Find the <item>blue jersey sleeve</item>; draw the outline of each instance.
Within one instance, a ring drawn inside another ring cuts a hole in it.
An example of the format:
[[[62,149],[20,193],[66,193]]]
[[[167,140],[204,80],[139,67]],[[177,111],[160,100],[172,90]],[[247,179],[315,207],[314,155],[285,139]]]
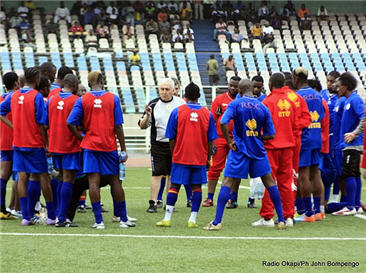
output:
[[[39,124],[46,124],[46,110],[44,101],[43,97],[39,92],[35,97],[35,112],[36,122]]]
[[[8,95],[4,101],[0,104],[0,115],[2,116],[6,116],[11,110],[11,100],[12,94]]]
[[[49,126],[49,104],[52,98],[53,97],[49,98],[45,105],[46,110],[45,113],[46,117],[45,118],[46,125]]]
[[[124,123],[123,116],[122,112],[121,105],[119,97],[115,95],[114,98],[114,122],[115,126],[122,125]]]
[[[208,132],[208,141],[212,141],[218,138],[218,134],[217,133],[214,119],[212,113],[210,113],[209,125]]]
[[[360,120],[364,117],[365,113],[365,106],[364,102],[361,97],[357,96],[355,100],[354,98],[351,102],[351,108],[354,110],[355,114],[358,118]]]
[[[263,109],[264,109],[265,117],[263,128],[263,135],[267,136],[274,135],[275,135],[275,131],[273,121],[269,110],[265,105]]]
[[[82,98],[80,97],[75,103],[71,112],[67,120],[67,124],[78,126],[82,124],[83,112],[82,102],[81,100]]]
[[[165,136],[170,139],[175,139],[176,137],[177,130],[178,112],[178,108],[175,108],[171,113],[168,121],[166,131]]]
[[[233,102],[229,104],[222,117],[220,122],[224,124],[228,124],[234,117],[235,111],[235,106]]]

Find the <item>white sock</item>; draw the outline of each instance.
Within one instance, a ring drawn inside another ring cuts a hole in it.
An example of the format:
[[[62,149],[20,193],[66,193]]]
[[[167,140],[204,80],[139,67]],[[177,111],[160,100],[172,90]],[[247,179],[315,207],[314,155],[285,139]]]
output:
[[[189,222],[193,222],[196,223],[196,219],[197,215],[198,212],[193,212],[192,210],[189,220]]]
[[[320,210],[323,214],[325,211],[325,206],[321,205],[320,208]]]
[[[42,207],[40,202],[38,201],[35,206],[35,210],[38,211],[40,211]]]
[[[174,210],[174,206],[168,205],[166,205],[166,209],[165,214],[164,221],[168,221],[171,220],[172,215]]]
[[[339,196],[339,194],[333,194],[331,200],[331,202],[338,202]]]

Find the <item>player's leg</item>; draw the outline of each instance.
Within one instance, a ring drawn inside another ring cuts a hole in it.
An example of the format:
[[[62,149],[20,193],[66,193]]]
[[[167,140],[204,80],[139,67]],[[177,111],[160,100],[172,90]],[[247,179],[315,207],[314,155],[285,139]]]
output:
[[[160,188],[161,184],[161,180],[163,176],[164,175],[152,175],[151,179],[150,190],[150,194],[149,207],[147,210],[147,212],[152,213],[157,212],[157,198]]]
[[[1,220],[6,219],[17,219],[11,213],[6,210],[6,189],[7,183],[11,176],[13,164],[13,151],[1,151],[1,161],[0,165],[1,171],[0,183],[1,181],[0,190],[0,200],[1,204],[0,217]]]
[[[226,143],[225,139],[220,139],[214,140],[216,148],[213,155],[211,161],[211,166],[208,172],[208,184],[207,182],[208,192],[207,199],[203,202],[202,206],[205,207],[210,207],[214,205],[213,201],[214,195],[218,180],[220,176],[222,170],[224,169],[226,161],[226,158],[229,151],[228,145]]]
[[[37,212],[39,218],[39,212],[40,211],[36,211],[36,205],[40,200],[41,192],[40,175],[37,173],[31,173],[29,177],[28,185],[27,186],[28,206],[30,212],[32,216],[32,218],[35,214]]]
[[[79,201],[83,193],[89,188],[87,175],[86,177],[85,175],[78,178],[76,178],[73,189],[72,196],[69,208],[67,214],[67,220],[68,218],[71,222],[74,219],[76,210],[79,204]]]
[[[159,189],[157,205],[158,208],[162,208],[163,204],[163,195],[166,183],[166,177],[162,177],[161,182],[160,189]]]
[[[102,230],[102,224],[104,229],[104,227],[103,218],[101,209],[100,198],[100,193],[99,189],[100,181],[100,173],[88,173],[89,191],[89,195],[93,210],[93,211],[95,218],[95,223],[96,224],[91,226],[93,227],[95,226],[95,228],[100,227]]]
[[[198,227],[197,222],[196,224],[196,219],[202,200],[202,184],[208,183],[207,182],[207,172],[206,167],[203,167],[199,168],[192,168],[191,171],[191,177],[192,193],[193,191],[192,198],[192,202],[191,213],[190,217],[188,221],[188,226],[189,228],[193,228]]]
[[[184,185],[185,190],[186,194],[187,202],[187,207],[191,207],[192,205],[192,188],[190,184],[186,184],[188,185]]]
[[[226,207],[226,208],[230,209],[234,209],[238,207],[238,201],[237,203],[238,197],[238,193],[240,184],[240,180],[239,183],[234,183],[232,186],[229,201],[228,199],[228,203]]]

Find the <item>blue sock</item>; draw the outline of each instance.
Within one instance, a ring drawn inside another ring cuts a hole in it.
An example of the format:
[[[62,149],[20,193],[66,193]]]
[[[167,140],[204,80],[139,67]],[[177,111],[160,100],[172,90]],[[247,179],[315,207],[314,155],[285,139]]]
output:
[[[122,201],[121,204],[121,214],[120,218],[121,217],[120,219],[124,222],[127,222],[128,221],[127,212],[126,205],[126,201]]]
[[[59,212],[59,211],[61,207],[61,192],[63,181],[60,180],[58,183],[57,190],[56,195],[57,193],[57,203],[55,203],[56,209],[56,213],[58,216]]]
[[[305,206],[303,198],[298,198],[297,200],[296,198],[295,204],[297,211],[297,213],[301,215],[302,214],[305,212]]]
[[[312,206],[311,197],[302,198],[304,199],[305,209],[305,213],[307,217],[308,215],[308,217],[312,215],[313,215]]]
[[[59,222],[63,223],[66,219],[67,212],[70,205],[73,191],[73,187],[74,187],[73,183],[64,182],[62,185],[61,191],[61,195],[60,208],[58,211],[58,218]]]
[[[167,198],[166,205],[174,206],[177,200],[178,195],[179,191],[178,189],[174,188],[170,188],[168,192]]]
[[[184,185],[186,193],[187,203],[190,201],[191,201],[192,197],[192,188],[190,184],[186,185]]]
[[[103,222],[103,218],[102,214],[100,201],[96,202],[92,202],[91,204],[92,204],[93,211],[95,218],[97,224],[101,224],[99,223]]]
[[[281,222],[285,222],[284,216],[283,215],[283,211],[281,201],[280,193],[279,193],[277,185],[274,185],[268,188],[267,189],[270,195],[270,197],[274,206],[278,217],[278,221]]]
[[[361,205],[361,196],[362,184],[361,177],[356,177],[356,190],[355,201],[355,205],[357,208],[358,209]]]
[[[214,197],[214,193],[208,193],[208,194],[207,198],[211,200],[213,200]]]
[[[163,199],[163,195],[166,183],[166,177],[163,177],[161,180],[161,184],[157,199],[158,200],[162,201]]]
[[[231,192],[230,196],[230,200],[231,200],[236,202],[237,201],[238,193],[236,192]]]
[[[356,195],[357,186],[356,177],[348,177],[344,180],[346,180],[347,200],[347,206],[349,209],[353,209],[355,205]]]
[[[53,200],[55,205],[57,205],[58,201],[57,198],[57,194],[58,180],[56,179],[51,179],[51,185],[53,196]]]
[[[327,213],[331,213],[336,212],[344,208],[347,204],[348,203],[344,202],[337,203],[334,202],[332,203],[327,204]]]
[[[191,212],[198,212],[200,208],[200,205],[202,201],[202,190],[200,189],[195,189],[194,191],[193,189],[192,199],[192,203]]]
[[[6,210],[5,206],[6,191],[6,187],[7,181],[4,179],[0,178],[1,185],[0,186],[0,191],[1,209],[4,213]]]
[[[21,208],[22,214],[22,218],[27,220],[29,221],[31,217],[29,212],[28,205],[27,197],[23,197],[19,198],[19,200]]]
[[[341,195],[340,202],[347,202],[347,195]]]
[[[55,220],[56,216],[55,211],[55,205],[54,201],[50,201],[52,202],[46,202],[47,213],[48,219]]]
[[[314,203],[314,212],[315,214],[320,213],[320,207],[321,201],[321,197],[313,197]]]
[[[28,180],[27,191],[27,196],[28,206],[28,210],[32,218],[34,216],[35,210],[35,206],[37,202],[39,199],[41,191],[41,186],[39,181]]]
[[[216,225],[222,222],[222,219],[225,207],[228,200],[229,200],[231,188],[227,186],[222,186],[219,193],[217,201],[216,215],[214,220],[212,224]]]
[[[333,188],[333,193],[334,195],[337,194],[335,195],[339,194],[340,189],[339,184],[339,178],[337,175],[337,179],[334,181]]]

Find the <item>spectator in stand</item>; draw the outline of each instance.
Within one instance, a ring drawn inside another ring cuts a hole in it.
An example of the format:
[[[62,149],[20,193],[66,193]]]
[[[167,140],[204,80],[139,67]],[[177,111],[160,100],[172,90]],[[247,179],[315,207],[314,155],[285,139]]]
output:
[[[132,5],[132,6],[136,12],[140,12],[141,13],[143,12],[144,6],[142,2],[140,1],[135,1]]]
[[[25,7],[26,7],[30,10],[32,11],[36,9],[35,3],[32,1],[26,1],[25,3]]]
[[[86,11],[83,16],[84,21],[84,25],[89,24],[95,25],[95,20],[96,18],[94,13],[91,7],[89,6],[88,6]]]
[[[161,32],[161,36],[160,38],[163,43],[170,43],[171,41],[172,36],[170,31],[165,29],[166,30],[162,30]]]
[[[227,40],[229,40],[228,37],[229,34],[227,30],[227,25],[223,20],[221,17],[219,20],[220,21],[216,23],[215,28],[213,34],[213,40],[216,40],[218,35],[221,34],[225,34],[223,35],[227,36]]]
[[[108,26],[105,25],[103,21],[100,21],[96,28],[96,33],[98,38],[108,38],[109,36],[109,30]]]
[[[17,12],[19,17],[23,17],[27,18],[29,14],[29,9],[25,6],[25,2],[23,1],[21,1],[21,5],[22,6],[18,7]]]
[[[256,26],[252,26],[251,31],[251,33],[253,37],[253,39],[261,39],[262,37],[263,30],[259,23],[258,22],[254,25]]]
[[[167,21],[169,17],[166,9],[164,8],[165,9],[161,9],[157,15],[157,18],[158,22],[163,22],[164,20]]]
[[[259,20],[263,20],[262,19],[268,20],[269,18],[269,14],[270,14],[269,10],[267,6],[267,1],[262,1],[262,5],[258,10],[258,16]]]
[[[132,27],[130,23],[127,23],[123,24],[122,30],[122,34],[127,36],[129,40],[134,34],[134,29],[133,25]]]
[[[213,54],[210,55],[210,60],[208,61],[206,65],[206,69],[208,70],[209,79],[209,83],[211,86],[216,84],[219,80],[219,76],[218,71],[219,67],[218,62]]]
[[[300,9],[298,11],[298,16],[301,22],[301,28],[304,29],[310,29],[311,25],[311,21],[310,12],[308,8],[306,8],[305,4],[302,4]]]
[[[173,34],[172,41],[173,43],[180,42],[181,44],[184,40],[181,29],[178,29],[174,35]]]
[[[153,18],[151,18],[146,22],[145,26],[145,30],[147,35],[154,34],[159,34],[159,27],[157,23],[157,22],[154,21]]]
[[[234,60],[232,55],[229,55],[228,60],[227,58],[224,62],[224,67],[226,71],[235,71],[236,69],[235,64],[235,60]]]
[[[317,15],[317,19],[319,22],[322,21],[328,21],[328,13],[327,9],[323,6],[321,6],[318,10]]]
[[[194,32],[192,28],[191,28],[189,24],[187,24],[187,25],[183,27],[183,34],[184,42],[190,42],[194,41]]]
[[[113,14],[113,10],[114,11],[116,12],[114,13],[118,15],[118,9],[115,5],[115,2],[113,1],[111,1],[109,6],[107,7],[106,12],[107,15]]]
[[[30,31],[28,30],[24,31],[23,31],[21,36],[22,40],[21,40],[24,48],[25,47],[30,47],[34,50],[36,50],[37,47],[36,46],[33,42],[33,40],[30,35]]]
[[[292,2],[291,0],[288,0],[287,4],[283,7],[289,12],[289,16],[294,16],[296,15],[296,11],[295,6]]]
[[[282,25],[282,22],[280,16],[276,13],[274,14],[272,14],[271,17],[271,26],[275,29],[281,29]]]
[[[182,4],[182,8],[180,9],[181,19],[184,20],[188,20],[188,21],[192,19],[192,11],[190,7],[188,7],[187,2],[183,2]]]
[[[136,11],[134,17],[135,15],[134,19],[135,25],[139,25],[144,23],[145,19],[144,21],[144,16],[142,12],[138,11]]]
[[[167,8],[167,3],[166,5],[165,1],[161,1],[157,4],[157,8],[159,12],[160,11],[166,8]]]
[[[133,50],[133,54],[129,56],[129,60],[128,69],[130,69],[132,65],[133,66],[137,66],[141,69],[140,70],[142,69],[141,62],[141,58],[139,54],[138,55],[138,51],[139,50],[135,49]]]
[[[18,14],[15,15],[10,18],[10,24],[11,28],[16,28],[22,21],[21,16],[20,18]]]
[[[170,24],[165,17],[163,20],[158,23],[159,27],[161,32],[169,31],[170,33]]]
[[[244,19],[244,20],[248,22],[248,27],[251,28],[254,23],[254,22],[258,21],[257,14],[257,13],[254,8],[252,3],[250,1],[247,8],[244,7],[242,11],[242,16]]]
[[[129,2],[126,2],[127,7],[126,5],[123,9],[122,7],[121,14],[123,18],[124,16],[126,23],[130,23],[133,27],[135,25],[134,18],[135,20],[135,15],[134,17],[135,11],[132,6],[128,5]]]
[[[27,31],[33,26],[27,21],[26,17],[22,17],[22,18],[21,22],[15,27],[21,31]]]
[[[78,21],[74,21],[74,22],[70,29],[70,33],[71,31],[73,35],[73,39],[78,38],[80,38],[81,37],[83,32],[83,28]]]
[[[6,16],[5,10],[3,6],[1,6],[0,9],[0,24],[3,24],[6,20],[7,17]]]
[[[170,1],[170,2],[167,6],[169,11],[171,12],[175,11],[174,12],[178,10],[178,4],[174,1]]]
[[[172,30],[179,31],[177,30],[182,30],[183,26],[183,22],[178,20],[177,20],[173,22],[172,23]]]
[[[71,15],[78,15],[79,17],[80,13],[80,12],[83,6],[81,0],[79,0],[75,2],[74,3],[70,11]]]
[[[98,22],[102,21],[106,24],[109,23],[109,17],[105,12],[103,8],[102,10],[101,8],[100,13],[96,14],[96,19]],[[116,17],[117,19],[117,16]]]
[[[62,0],[60,3],[60,7],[56,9],[55,13],[54,22],[57,23],[60,21],[58,20],[65,20],[69,23],[71,23],[71,19],[69,10],[68,8],[64,6],[64,2]]]
[[[155,4],[153,1],[148,1],[147,3],[146,1],[145,8],[145,14],[150,17],[154,18],[155,16],[156,9]]]
[[[170,12],[169,15],[169,19],[171,22],[175,21],[179,21],[181,17],[178,11],[173,9],[168,12]]]
[[[234,33],[231,34],[231,42],[236,42],[240,43],[243,39],[247,39],[241,34],[240,34],[239,30],[236,26],[234,29]]]
[[[118,25],[118,9],[114,8],[116,9],[112,9],[112,13],[111,13],[107,15],[108,17],[108,19],[107,19],[110,25]]]
[[[98,16],[99,15],[100,15],[102,11],[105,12],[104,5],[104,3],[102,2],[98,2],[95,8],[94,9],[94,14]]]
[[[274,32],[274,30],[272,26],[267,22],[266,24],[265,22],[263,29],[262,28],[263,34],[264,36],[268,34],[273,34]]]
[[[269,33],[264,35],[263,40],[264,45],[263,48],[264,53],[267,53],[267,49],[269,48],[273,48],[276,49],[276,46],[274,37],[273,32],[271,32]]]
[[[212,21],[216,24],[218,21],[219,23],[220,18],[223,19],[226,17],[225,14],[225,12],[220,8],[216,8],[218,9],[214,9],[211,14]]]
[[[203,14],[203,6],[202,2],[204,1],[201,0],[194,0],[194,8],[195,18],[196,20],[200,20],[204,19]]]
[[[97,36],[95,35],[93,30],[89,30],[89,31],[85,38],[85,42],[87,46],[96,46],[97,44]]]

